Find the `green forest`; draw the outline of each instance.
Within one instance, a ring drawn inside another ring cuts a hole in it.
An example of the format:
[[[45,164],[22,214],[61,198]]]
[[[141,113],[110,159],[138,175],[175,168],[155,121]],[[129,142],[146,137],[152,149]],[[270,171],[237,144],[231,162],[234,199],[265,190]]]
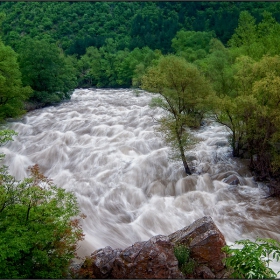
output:
[[[27,111],[55,104],[69,99],[75,88],[140,88],[159,95],[153,99],[151,106],[161,107],[168,114],[160,120],[160,129],[165,139],[178,153],[187,174],[191,174],[184,151],[194,142],[184,128],[199,128],[206,116],[226,126],[231,132],[230,142],[233,156],[248,159],[250,168],[257,180],[267,182],[271,196],[280,196],[280,2],[146,2],[0,2],[0,122],[20,117]],[[18,185],[8,173],[6,168],[2,166],[0,179],[2,186],[0,200],[0,220],[6,221],[6,217],[15,217],[9,230],[0,234],[4,239],[18,231],[27,233],[20,239],[12,242],[13,247],[0,247],[6,254],[7,262],[1,262],[2,271],[9,267],[10,271],[2,277],[64,278],[66,268],[75,251],[76,242],[82,239],[82,232],[77,222],[73,225],[68,222],[69,218],[79,214],[78,207],[73,197],[59,190],[48,181],[35,165],[31,171],[31,177]],[[47,225],[41,239],[32,247],[33,253],[25,246],[29,235],[25,227],[37,227],[29,217],[29,210],[37,207],[37,201],[43,201],[42,207],[34,212],[39,218],[41,210],[44,218],[41,222]],[[53,219],[58,222],[57,233],[50,242],[44,239],[53,229],[48,222]],[[5,131],[0,136],[1,145],[11,138],[9,132]],[[32,259],[37,258],[46,261],[33,270]],[[48,190],[37,193],[39,181],[48,185]],[[22,207],[29,205],[27,216],[23,217]],[[49,250],[53,250],[53,259],[43,255]],[[69,238],[60,244],[57,240],[66,234]],[[17,259],[26,265],[19,267],[14,266]],[[65,259],[58,261],[58,254],[64,254]],[[24,199],[33,195],[32,204]],[[61,202],[64,198],[67,202],[61,210]],[[49,196],[56,197],[50,206]],[[19,249],[26,253],[17,255]],[[65,217],[60,222],[59,215]],[[76,205],[72,210],[69,204]]]
[[[160,92],[159,87],[151,86],[154,81],[147,82],[147,74],[152,71],[167,72],[168,68],[159,70],[165,59],[174,60],[174,66],[186,63],[190,66],[204,78],[204,89],[189,89],[188,100],[184,98],[183,102],[189,102],[184,109],[180,108],[172,115],[176,119],[180,115],[180,123],[176,124],[178,132],[186,124],[190,127],[198,127],[204,116],[210,114],[219,122],[227,126],[232,132],[231,144],[234,156],[250,158],[250,166],[259,180],[278,179],[280,167],[279,140],[280,136],[278,106],[280,96],[277,89],[279,81],[280,45],[280,2],[0,2],[1,22],[1,71],[0,116],[2,120],[19,116],[25,111],[57,103],[70,98],[72,91],[76,88],[96,87],[109,88],[141,87],[156,92]],[[164,90],[170,89],[184,95],[187,91],[178,89],[169,83]],[[170,128],[174,125],[165,120],[165,126]],[[183,156],[183,144],[178,147]],[[276,184],[275,180],[270,180],[271,185]],[[165,86],[159,79],[159,84]]]

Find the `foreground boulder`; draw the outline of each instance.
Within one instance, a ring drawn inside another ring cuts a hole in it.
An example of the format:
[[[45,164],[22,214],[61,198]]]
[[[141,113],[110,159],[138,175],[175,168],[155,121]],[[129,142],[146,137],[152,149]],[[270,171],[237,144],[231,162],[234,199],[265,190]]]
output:
[[[205,216],[192,224],[182,229],[177,231],[169,236],[171,241],[176,244],[184,244],[190,248],[190,255],[195,261],[199,265],[204,265],[210,268],[214,274],[224,269],[223,259],[225,258],[225,253],[221,252],[221,250],[226,244],[224,237],[217,227],[210,216]]]
[[[211,279],[212,278],[225,278],[228,276],[222,260],[225,258],[225,254],[221,251],[222,247],[226,245],[224,237],[214,223],[210,216],[205,216],[192,224],[167,236],[160,235],[152,237],[150,240],[143,242],[137,242],[124,250],[107,247],[95,251],[91,256],[86,258],[80,269],[74,274],[80,278],[106,278],[123,279],[127,278],[134,279],[144,278],[149,279],[185,278],[178,268],[178,262],[174,254],[174,246],[181,244],[186,245],[190,250],[190,256],[195,262],[195,269],[187,278]]]
[[[109,246],[106,247],[98,250],[97,250],[93,253],[92,253],[90,258],[88,257],[83,264],[80,269],[79,274],[82,278],[98,278],[100,279],[111,278],[111,274],[113,266],[113,264],[116,258],[123,251],[120,249],[113,249]]]
[[[153,237],[147,242],[138,242],[124,250],[120,254],[116,259],[113,265],[112,277],[117,279],[124,278],[130,278],[134,279],[141,278],[149,279],[184,278],[178,267],[178,262],[174,254],[174,247],[170,241],[168,237],[160,235],[157,236]]]

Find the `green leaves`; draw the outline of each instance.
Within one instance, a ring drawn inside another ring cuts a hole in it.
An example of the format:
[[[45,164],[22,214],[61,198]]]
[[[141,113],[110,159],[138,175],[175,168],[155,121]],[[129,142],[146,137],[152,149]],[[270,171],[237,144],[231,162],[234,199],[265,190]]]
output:
[[[82,230],[78,220],[85,217],[80,214],[75,195],[53,185],[52,181],[41,174],[37,164],[29,169],[31,176],[20,182],[16,181],[13,176],[9,175],[5,166],[0,169],[0,258],[0,278],[65,278],[70,260],[74,257],[77,247],[77,242],[83,239]]]
[[[31,98],[32,102],[38,102],[43,105],[47,105],[59,102],[59,101],[70,98],[70,92],[75,88],[76,84],[75,69],[71,66],[72,61],[66,59],[60,49],[54,44],[48,42],[48,40],[38,40],[28,39],[24,41],[19,49],[19,56],[20,68],[22,72],[23,80],[24,84],[29,86],[35,91]]]
[[[0,40],[0,121],[10,117],[10,118],[19,116],[24,113],[23,107],[23,103],[30,95],[32,91],[30,87],[23,87],[21,80],[21,74],[17,60],[17,56],[10,46],[5,46]]]
[[[151,92],[159,94],[159,97],[152,100],[152,106],[157,106],[166,111],[166,115],[159,120],[160,125],[159,130],[167,144],[171,146],[173,151],[180,157],[182,161],[187,174],[191,173],[188,166],[185,155],[185,150],[193,143],[192,138],[189,133],[187,127],[199,127],[204,114],[208,111],[208,102],[212,94],[210,85],[193,64],[187,63],[185,59],[172,55],[160,57],[157,65],[148,68],[147,72],[142,79],[142,88]]]
[[[185,58],[188,62],[193,62],[198,59],[201,59],[205,57],[209,51],[211,37],[212,39],[214,35],[213,32],[190,31],[186,31],[182,29],[182,30],[178,31],[176,35],[172,40],[172,47],[175,51],[176,54],[181,56]]]
[[[174,248],[174,254],[178,261],[178,264],[179,268],[185,275],[192,274],[194,270],[196,265],[195,261],[191,258],[190,257],[190,251],[188,247],[186,245],[182,244],[176,244]]]
[[[277,275],[269,266],[272,259],[279,261],[280,257],[280,244],[278,241],[271,239],[264,239],[258,238],[255,242],[248,240],[244,240],[236,241],[235,244],[242,248],[231,248],[234,246],[226,246],[222,249],[227,255],[225,262],[226,266],[232,269],[232,278],[250,278],[257,279],[270,278],[275,279]]]

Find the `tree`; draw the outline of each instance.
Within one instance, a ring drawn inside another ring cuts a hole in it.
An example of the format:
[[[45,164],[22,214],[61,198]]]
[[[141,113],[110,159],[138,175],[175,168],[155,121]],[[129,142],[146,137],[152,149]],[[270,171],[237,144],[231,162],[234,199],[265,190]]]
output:
[[[199,126],[202,119],[207,110],[207,101],[210,101],[210,96],[212,92],[209,84],[194,65],[187,63],[185,59],[177,57],[173,55],[170,55],[160,58],[158,65],[151,67],[144,76],[142,80],[142,88],[151,92],[160,94],[152,100],[152,106],[157,106],[166,111],[166,115],[159,120],[160,126],[160,131],[162,132],[167,143],[169,143],[175,152],[179,152],[179,155],[183,163],[186,174],[191,174],[185,155],[185,149],[193,142],[191,137],[187,130],[187,127],[195,127]]]
[[[210,41],[214,36],[213,32],[209,32],[191,31],[180,30],[172,40],[172,47],[175,51],[176,54],[181,56],[185,58],[188,62],[194,62],[195,60],[203,58],[208,54],[210,45]]]
[[[243,55],[249,56],[257,60],[261,59],[265,55],[275,55],[280,54],[280,50],[279,46],[280,42],[278,35],[280,31],[280,25],[271,14],[272,13],[266,12],[263,13],[263,18],[261,22],[255,25],[255,18],[251,16],[250,12],[242,12],[240,15],[238,27],[236,28],[235,32],[231,38],[228,43],[232,48],[237,48],[239,53]]]
[[[241,47],[244,55],[253,56],[257,55],[258,57],[258,51],[259,53],[261,47],[258,43],[257,41],[258,37],[257,32],[257,26],[255,22],[255,18],[247,11],[242,11],[240,14],[239,20],[238,22],[238,26],[235,30],[235,32],[232,37],[229,41],[228,43],[230,47],[236,48]]]
[[[280,191],[279,185],[280,173],[280,151],[279,147],[280,139],[280,125],[279,112],[280,96],[279,92],[280,82],[280,60],[279,56],[264,56],[260,61],[256,61],[247,56],[242,56],[238,58],[233,66],[235,68],[233,88],[235,89],[228,95],[216,97],[214,113],[217,121],[227,126],[231,131],[231,143],[233,150],[233,155],[250,159],[250,167],[258,180],[267,180],[276,179],[273,186],[273,195],[279,195]]]
[[[79,74],[78,83],[79,87],[89,87],[93,85],[97,85],[98,84],[100,80],[102,75],[101,66],[101,55],[99,51],[96,47],[91,46],[86,49],[86,53],[78,60],[77,66]]]
[[[30,87],[23,87],[21,79],[21,74],[17,60],[17,54],[13,51],[11,47],[4,45],[2,41],[0,41],[0,120],[10,117],[15,117],[19,116],[24,113],[24,102],[30,95],[32,91]]]
[[[58,102],[65,99],[69,99],[71,92],[76,86],[76,78],[74,69],[71,66],[71,60],[67,60],[61,50],[54,44],[50,43],[46,40],[25,39],[19,48],[19,61],[23,79],[23,83],[30,86],[34,91],[30,101],[42,103],[42,105],[46,105]]]
[[[0,272],[0,278],[66,278],[70,261],[75,255],[77,247],[77,242],[83,239],[83,235],[81,227],[79,223],[80,219],[86,217],[80,214],[76,198],[73,194],[55,186],[50,180],[40,173],[38,165],[29,168],[31,176],[20,182],[16,181],[14,177],[8,174],[6,166],[0,167]],[[2,145],[12,137],[15,133],[12,131],[0,131],[0,142]]]
[[[211,83],[216,93],[219,97],[226,96],[230,96],[234,95],[235,88],[234,79],[234,69],[233,65],[234,61],[234,57],[229,49],[225,48],[223,44],[217,39],[213,38],[210,42],[210,47],[209,54],[205,58],[198,60],[194,62],[198,67],[204,74]]]

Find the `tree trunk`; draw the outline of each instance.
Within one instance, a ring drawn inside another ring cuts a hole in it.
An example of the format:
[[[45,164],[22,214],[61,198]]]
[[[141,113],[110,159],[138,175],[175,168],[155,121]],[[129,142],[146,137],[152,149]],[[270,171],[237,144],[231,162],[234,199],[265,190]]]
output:
[[[191,175],[192,174],[187,163],[187,162],[184,152],[183,146],[180,135],[179,134],[177,130],[177,138],[179,146],[181,158],[185,169],[185,171],[187,175]]]
[[[182,159],[186,174],[189,175],[191,175],[192,174],[190,170],[186,161],[185,156],[183,156]]]

